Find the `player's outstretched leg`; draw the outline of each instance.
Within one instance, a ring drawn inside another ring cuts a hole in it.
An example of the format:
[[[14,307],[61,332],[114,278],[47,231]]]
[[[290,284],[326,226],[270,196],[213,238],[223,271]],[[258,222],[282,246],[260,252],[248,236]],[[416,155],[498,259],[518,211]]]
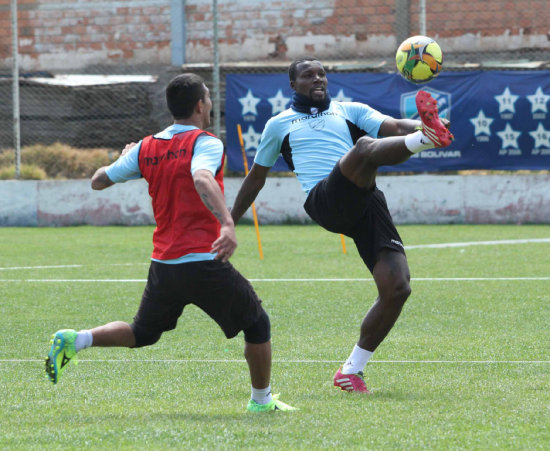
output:
[[[453,134],[444,126],[439,117],[438,113],[437,102],[428,92],[420,90],[416,95],[416,104],[422,123],[422,132],[437,148],[446,147],[450,145],[454,138]]]
[[[259,412],[278,411],[276,410],[285,411],[293,411],[298,409],[287,404],[279,400],[279,394],[274,394],[272,397],[272,401],[266,404],[260,404],[251,399],[248,404],[247,410],[251,412]]]
[[[56,384],[67,366],[71,360],[77,361],[75,357],[76,355],[75,342],[77,335],[77,331],[70,329],[64,329],[56,332],[50,341],[51,347],[45,362],[46,362],[45,370],[52,383]]]
[[[367,388],[364,379],[363,372],[359,372],[354,374],[344,374],[341,372],[343,368],[339,368],[334,377],[334,386],[344,391],[351,392],[355,392],[365,394],[372,394]]]

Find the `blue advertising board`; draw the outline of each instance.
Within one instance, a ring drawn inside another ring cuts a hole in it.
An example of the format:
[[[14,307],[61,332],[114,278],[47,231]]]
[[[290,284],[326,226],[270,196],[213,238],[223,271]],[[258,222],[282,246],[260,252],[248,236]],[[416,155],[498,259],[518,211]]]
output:
[[[413,85],[397,74],[371,73],[328,73],[329,89],[333,100],[363,102],[385,114],[398,118],[418,118],[415,102],[416,92],[421,89],[427,91],[438,101],[440,116],[449,119],[455,140],[448,148],[423,151],[398,166],[380,167],[380,171],[436,172],[474,169],[513,170],[524,169],[531,170],[550,169],[550,117],[548,113],[548,102],[550,98],[550,71],[476,71],[472,72],[444,72],[426,85]],[[248,164],[250,168],[264,127],[268,119],[289,107],[292,94],[287,74],[229,74],[226,78],[226,106],[225,113],[228,168],[233,171],[244,171],[242,152],[238,137],[237,124],[241,125]],[[281,156],[272,169],[278,171],[289,171]]]

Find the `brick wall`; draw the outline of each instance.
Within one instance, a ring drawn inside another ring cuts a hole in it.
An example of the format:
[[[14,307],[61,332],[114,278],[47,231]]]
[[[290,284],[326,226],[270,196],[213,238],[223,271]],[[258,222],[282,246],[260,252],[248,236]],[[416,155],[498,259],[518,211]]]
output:
[[[34,0],[18,0],[18,14],[20,65],[23,70],[44,70],[91,65],[116,64],[124,62],[159,64],[170,60],[171,31],[170,26],[170,0],[127,1],[73,0],[56,1]],[[11,32],[9,0],[3,0],[0,4],[0,59],[7,58],[11,51]]]
[[[322,0],[295,2],[279,0],[218,0],[220,61],[286,59],[306,52],[332,59],[367,56],[374,53],[391,55],[400,37],[419,33],[419,0]],[[21,65],[23,70],[49,70],[103,64],[171,64],[171,0],[63,0],[18,0]],[[549,50],[550,9],[547,0],[473,0],[469,1],[440,0],[428,3],[426,18],[428,34],[437,38],[447,51],[501,51],[534,47]],[[212,62],[212,0],[186,0],[185,5],[187,40],[186,62]],[[0,68],[8,69],[11,45],[9,0],[0,0]],[[395,13],[398,7],[407,9],[406,23],[399,23],[401,15]]]
[[[325,58],[346,59],[352,55],[363,57],[375,54],[392,55],[400,37],[419,34],[419,0],[323,0],[296,2],[269,0],[227,0],[219,2],[220,41],[221,59],[226,61],[292,57],[309,53]],[[548,0],[513,1],[501,0],[440,0],[428,1],[426,14],[427,34],[437,38],[448,52],[502,51],[526,48],[544,48],[550,51],[550,6]],[[188,34],[187,50],[189,62],[202,61],[211,56],[211,29],[208,25],[212,19],[209,1],[189,0],[186,7]],[[408,10],[403,23],[402,15],[396,13],[396,7]]]

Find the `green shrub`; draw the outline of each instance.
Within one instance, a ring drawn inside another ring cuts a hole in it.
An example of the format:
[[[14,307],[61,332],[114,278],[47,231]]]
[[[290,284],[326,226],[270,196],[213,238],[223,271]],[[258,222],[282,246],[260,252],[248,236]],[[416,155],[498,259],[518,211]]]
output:
[[[108,149],[77,149],[65,144],[59,143],[55,143],[50,145],[45,145],[37,144],[21,148],[21,160],[22,164],[35,166],[41,168],[46,174],[45,178],[56,179],[73,179],[90,178],[99,167],[108,165],[118,157],[118,153],[114,153]],[[12,166],[14,158],[14,153],[11,148],[0,153],[0,168]]]
[[[22,164],[20,168],[20,180],[43,180],[47,178],[47,174],[43,169],[39,167],[34,165],[30,165]],[[4,180],[15,179],[15,165],[0,167],[0,180]]]

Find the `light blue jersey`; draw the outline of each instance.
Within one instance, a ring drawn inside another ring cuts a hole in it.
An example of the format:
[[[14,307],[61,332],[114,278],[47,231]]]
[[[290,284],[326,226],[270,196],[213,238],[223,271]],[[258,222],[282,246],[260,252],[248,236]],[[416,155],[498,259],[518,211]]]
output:
[[[342,102],[332,101],[328,109],[318,114],[307,114],[298,112],[290,108],[270,119],[264,128],[254,161],[261,166],[272,167],[281,153],[288,164],[295,173],[303,189],[307,194],[321,180],[328,176],[340,158],[351,149],[358,138],[366,134],[374,138],[378,137],[379,128],[383,121],[389,117],[364,104],[356,102]]]
[[[223,143],[218,138],[205,134],[198,137],[195,143],[194,152],[191,164],[191,173],[194,174],[197,170],[203,169],[209,170],[214,176],[220,168],[223,152]],[[116,183],[122,183],[129,180],[141,178],[141,173],[139,168],[138,159],[142,141],[139,141],[129,152],[106,168],[106,173],[110,180]],[[196,129],[198,127],[178,124],[174,124],[155,135],[156,138],[168,140],[172,138],[175,134]]]
[[[191,163],[191,173],[194,174],[197,170],[206,169],[215,175],[221,167],[223,152],[223,143],[218,138],[205,134],[198,137],[195,143],[193,155]],[[106,173],[110,180],[116,183],[121,183],[142,177],[139,167],[138,159],[142,141],[140,141],[123,156],[118,159],[106,168]],[[166,260],[151,259],[158,262],[168,264],[175,264],[214,259],[215,254],[207,253],[191,253],[176,259]],[[197,127],[178,124],[174,124],[154,136],[157,138],[169,140],[176,134],[191,130],[197,129]]]

